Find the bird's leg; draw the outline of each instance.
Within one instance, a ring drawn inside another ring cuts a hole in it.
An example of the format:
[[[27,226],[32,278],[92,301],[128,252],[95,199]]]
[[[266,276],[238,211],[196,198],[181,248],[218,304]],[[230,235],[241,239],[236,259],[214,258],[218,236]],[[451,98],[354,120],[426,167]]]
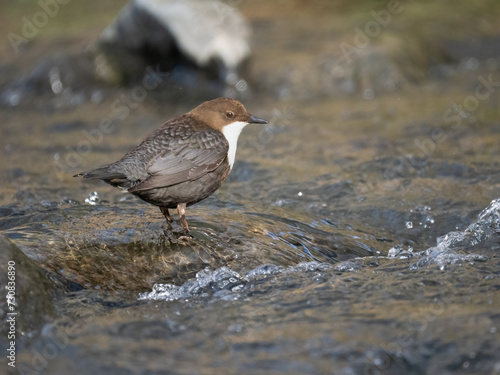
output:
[[[161,206],[159,207],[163,215],[165,216],[168,226],[173,222],[173,218],[170,215],[169,211],[167,207],[163,207]]]
[[[187,235],[189,232],[189,228],[187,222],[185,218],[186,209],[186,205],[185,203],[181,203],[177,205],[177,209],[179,218],[184,229],[184,233]]]

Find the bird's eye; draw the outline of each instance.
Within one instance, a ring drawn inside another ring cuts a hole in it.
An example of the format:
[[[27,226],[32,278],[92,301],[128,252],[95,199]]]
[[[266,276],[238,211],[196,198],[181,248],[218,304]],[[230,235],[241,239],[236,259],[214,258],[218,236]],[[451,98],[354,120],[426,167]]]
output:
[[[225,115],[228,119],[232,119],[234,117],[234,113],[231,111],[227,111]]]

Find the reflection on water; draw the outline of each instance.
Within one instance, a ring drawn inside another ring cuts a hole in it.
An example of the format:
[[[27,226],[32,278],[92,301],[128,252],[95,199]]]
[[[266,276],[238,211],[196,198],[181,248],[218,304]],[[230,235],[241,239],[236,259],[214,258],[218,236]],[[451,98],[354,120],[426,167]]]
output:
[[[197,105],[205,94],[190,95],[168,81],[139,101],[131,100],[133,87],[114,88],[93,82],[56,94],[57,80],[73,68],[73,59],[59,58],[63,70],[53,72],[50,60],[33,69],[42,57],[94,39],[82,35],[78,21],[66,39],[51,33],[26,47],[20,60],[0,49],[9,63],[0,68],[1,157],[0,224],[2,254],[24,259],[19,265],[19,299],[34,307],[19,318],[24,330],[18,337],[18,360],[21,371],[51,374],[123,373],[180,374],[242,373],[347,374],[498,373],[499,230],[500,140],[498,80],[497,23],[491,21],[499,5],[492,2],[486,13],[474,4],[455,9],[464,34],[471,31],[462,14],[473,11],[484,14],[476,35],[489,35],[474,44],[462,40],[455,21],[437,17],[440,4],[404,4],[404,11],[370,41],[370,47],[342,72],[335,62],[341,41],[353,43],[353,28],[371,21],[370,10],[382,11],[378,4],[351,5],[318,1],[313,8],[300,3],[263,3],[237,3],[254,24],[254,54],[245,104],[249,111],[271,121],[266,127],[247,127],[240,137],[237,160],[228,181],[212,196],[187,210],[192,239],[179,238],[182,231],[176,220],[170,233],[164,231],[164,218],[158,209],[101,183],[72,179],[74,173],[114,161],[164,121]],[[428,10],[429,29],[421,32],[423,11]],[[403,52],[410,61],[411,71],[401,70]],[[380,77],[400,80],[387,90]],[[408,42],[403,49],[396,34],[399,29]],[[451,35],[432,34],[440,26]],[[100,9],[112,18],[117,9]],[[96,36],[107,21],[95,28]],[[35,87],[39,81],[50,86]]]

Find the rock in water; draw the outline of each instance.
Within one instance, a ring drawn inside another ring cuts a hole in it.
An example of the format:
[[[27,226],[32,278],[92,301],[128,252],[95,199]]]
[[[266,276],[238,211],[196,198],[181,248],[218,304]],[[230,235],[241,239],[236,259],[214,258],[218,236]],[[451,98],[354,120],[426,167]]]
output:
[[[53,310],[52,299],[56,289],[48,274],[37,265],[38,261],[30,259],[5,236],[0,234],[0,288],[2,295],[0,302],[0,319],[4,322],[8,321],[9,316],[15,316],[14,333],[17,329],[17,337],[22,338],[23,334],[41,328],[48,318],[54,314]],[[4,324],[1,328],[2,342],[0,346],[3,350],[3,338],[7,338],[10,324]],[[5,340],[6,344],[12,340]]]
[[[171,71],[179,65],[203,70],[212,74],[219,80],[225,82],[232,73],[236,73],[239,67],[250,56],[250,48],[249,44],[250,28],[247,22],[237,9],[227,4],[214,0],[132,0],[119,14],[115,21],[105,29],[99,40],[99,48],[106,60],[101,73],[108,82],[114,73],[122,80],[141,79],[146,66],[158,66],[163,71]]]

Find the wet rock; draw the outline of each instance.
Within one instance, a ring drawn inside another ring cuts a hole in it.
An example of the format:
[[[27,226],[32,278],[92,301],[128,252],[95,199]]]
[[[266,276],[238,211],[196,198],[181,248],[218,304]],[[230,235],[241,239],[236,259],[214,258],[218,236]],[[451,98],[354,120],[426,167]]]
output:
[[[158,65],[161,71],[168,71],[178,75],[200,69],[211,74],[224,82],[234,80],[234,75],[250,54],[249,40],[250,30],[246,21],[234,7],[218,1],[209,1],[193,0],[187,1],[165,0],[134,0],[124,7],[114,22],[104,30],[98,43],[101,54],[98,72],[106,81],[118,77],[125,81],[143,77],[145,67]]]
[[[9,318],[14,318],[15,323],[14,330],[17,340],[23,334],[28,334],[41,327],[44,323],[53,313],[52,301],[56,288],[46,272],[39,268],[36,263],[25,255],[4,236],[0,236],[0,290],[5,291],[0,299],[0,319],[4,322]],[[11,325],[3,324],[1,333],[3,338],[7,337]]]

